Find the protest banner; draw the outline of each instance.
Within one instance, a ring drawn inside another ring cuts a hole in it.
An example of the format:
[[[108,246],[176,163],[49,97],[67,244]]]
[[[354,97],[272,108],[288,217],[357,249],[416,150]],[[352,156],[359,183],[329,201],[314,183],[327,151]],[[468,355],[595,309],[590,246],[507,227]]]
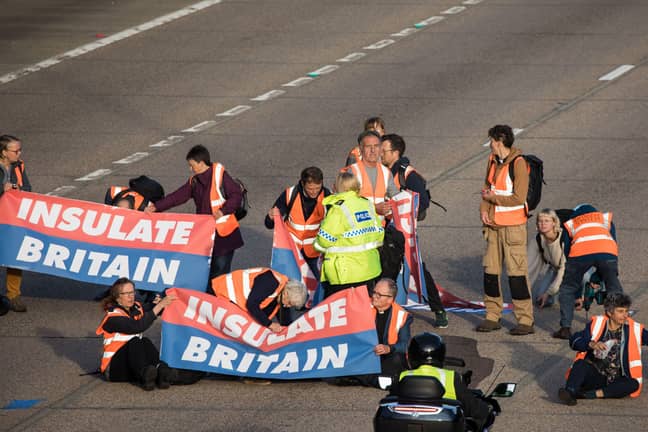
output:
[[[0,249],[0,265],[109,286],[119,277],[129,277],[140,289],[160,291],[173,286],[201,290],[206,290],[215,224],[213,217],[204,215],[146,213],[89,202],[19,191],[8,191],[0,199],[0,236],[4,245]]]
[[[336,293],[308,311],[279,333],[275,333],[257,323],[249,314],[224,298],[182,289],[171,289],[168,293],[179,297],[163,312],[161,358],[172,367],[205,371],[222,374],[271,379],[302,379],[380,373],[380,360],[373,350],[378,341],[374,320],[366,287],[362,286]]]

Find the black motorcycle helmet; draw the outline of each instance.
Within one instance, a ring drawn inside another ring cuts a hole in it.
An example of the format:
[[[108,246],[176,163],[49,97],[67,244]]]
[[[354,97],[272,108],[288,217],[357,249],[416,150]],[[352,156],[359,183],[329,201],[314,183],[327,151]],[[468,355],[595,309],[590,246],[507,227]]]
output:
[[[414,336],[409,343],[407,357],[409,364],[412,369],[416,369],[422,365],[430,365],[438,367],[443,367],[446,353],[446,346],[443,340],[439,335],[433,333],[425,332]]]

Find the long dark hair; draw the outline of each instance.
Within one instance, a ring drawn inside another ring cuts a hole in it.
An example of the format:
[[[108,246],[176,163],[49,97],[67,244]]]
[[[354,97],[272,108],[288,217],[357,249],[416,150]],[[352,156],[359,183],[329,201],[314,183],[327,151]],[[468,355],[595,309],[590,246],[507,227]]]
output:
[[[112,285],[107,296],[102,300],[101,304],[102,310],[107,311],[119,305],[117,300],[118,300],[120,293],[122,287],[127,284],[132,284],[134,288],[135,284],[131,280],[125,277],[123,277],[116,280]]]

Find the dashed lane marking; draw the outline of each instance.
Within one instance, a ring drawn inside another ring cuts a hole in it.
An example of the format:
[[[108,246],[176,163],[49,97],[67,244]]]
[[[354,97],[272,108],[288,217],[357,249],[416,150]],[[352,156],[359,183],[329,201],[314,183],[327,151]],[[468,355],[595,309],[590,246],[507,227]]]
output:
[[[419,22],[414,25],[415,28],[419,29],[423,27],[438,23],[439,22],[443,21],[446,17],[438,16],[433,16]]]
[[[308,73],[307,75],[311,77],[317,77],[323,75],[328,74],[336,70],[341,66],[338,65],[326,65],[314,71]]]
[[[195,133],[203,131],[212,127],[216,125],[217,124],[215,121],[211,120],[207,120],[199,123],[189,128],[182,130],[183,133]]]
[[[112,171],[111,169],[99,169],[79,178],[76,178],[75,181],[83,182],[95,180],[106,176],[113,172]]]
[[[353,62],[361,58],[366,56],[368,54],[361,52],[354,52],[342,58],[335,60],[338,62]]]
[[[279,96],[286,93],[285,92],[284,90],[278,90],[274,89],[270,91],[249,100],[261,102],[269,100]]]
[[[467,9],[465,6],[454,6],[440,13],[447,15],[452,15],[460,13]]]
[[[393,33],[389,36],[398,37],[405,37],[417,32],[419,28],[416,28],[408,27],[396,33]]]
[[[76,186],[66,185],[67,186],[62,186],[58,187],[52,191],[47,193],[46,195],[55,196],[63,196],[75,189],[76,189]]]
[[[164,148],[169,147],[184,140],[186,136],[176,135],[171,135],[165,139],[158,142],[154,144],[152,144],[148,147],[155,148]]]
[[[314,79],[310,77],[301,77],[294,80],[284,84],[282,84],[282,86],[287,87],[299,87],[306,84],[311,82]]]
[[[113,161],[113,164],[123,164],[123,165],[132,163],[143,159],[149,155],[149,153],[147,152],[136,152],[122,159],[115,161]]]
[[[363,47],[363,49],[372,50],[378,50],[395,43],[395,41],[391,39],[384,39],[373,44]]]
[[[636,66],[627,64],[626,65],[622,65],[618,67],[610,72],[604,75],[599,78],[599,81],[611,81],[633,69]]]
[[[239,105],[237,106],[232,108],[228,110],[221,113],[217,114],[217,116],[225,117],[229,117],[238,115],[252,108],[251,106],[247,105]]]

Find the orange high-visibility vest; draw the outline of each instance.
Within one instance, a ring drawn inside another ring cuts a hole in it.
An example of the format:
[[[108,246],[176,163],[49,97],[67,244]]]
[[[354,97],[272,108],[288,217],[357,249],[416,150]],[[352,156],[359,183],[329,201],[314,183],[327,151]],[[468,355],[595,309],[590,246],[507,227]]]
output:
[[[577,216],[565,222],[564,225],[568,232],[571,239],[571,243],[569,257],[576,257],[586,255],[601,253],[606,253],[618,256],[618,246],[611,234],[612,213],[592,212]]]
[[[324,190],[322,190],[318,196],[316,205],[312,213],[307,220],[305,220],[302,205],[301,194],[298,193],[286,221],[286,227],[297,246],[303,249],[305,255],[309,258],[319,257],[320,253],[314,249],[313,245],[321,223],[326,213],[325,208],[322,203],[324,196]],[[289,204],[295,185],[285,190],[286,196],[286,202]]]
[[[496,195],[509,196],[513,196],[513,183],[509,174],[509,170],[511,167],[511,163],[503,164],[495,179],[496,164],[495,157],[491,154],[489,158],[489,172],[487,178],[490,188]],[[493,221],[496,225],[507,226],[521,225],[526,223],[527,217],[526,203],[522,205],[512,206],[499,206],[495,205]],[[520,159],[525,163],[523,158],[517,158],[516,160]]]
[[[109,192],[111,198],[114,202],[115,198],[121,193],[120,200],[132,197],[134,204],[133,209],[138,210],[144,210],[146,200],[144,196],[135,191],[130,189],[127,187],[115,186],[111,186]]]
[[[273,300],[277,299],[277,305],[268,317],[271,320],[277,313],[281,305],[278,299],[279,294],[283,291],[288,280],[288,277],[282,274],[268,268],[252,268],[250,269],[238,270],[212,279],[212,288],[216,296],[227,298],[242,309],[247,311],[247,299],[254,285],[254,281],[258,275],[267,271],[271,271],[279,284],[278,288],[260,304],[260,308],[264,309],[273,302]]]
[[[96,335],[103,335],[103,354],[100,367],[100,371],[104,373],[108,367],[112,358],[117,352],[122,347],[133,338],[137,337],[141,338],[143,334],[125,334],[117,332],[113,333],[106,332],[103,328],[104,325],[107,320],[112,317],[119,316],[130,317],[126,311],[119,307],[116,307],[112,310],[107,311],[105,316],[96,331]],[[135,302],[141,313],[132,319],[139,320],[144,316],[142,306],[139,302]]]
[[[409,313],[403,309],[400,305],[394,302],[392,305],[392,310],[388,330],[388,339],[387,343],[390,345],[395,345],[398,341],[398,335],[399,331],[405,324],[407,320]],[[372,307],[374,314],[374,321],[378,310]]]
[[[638,381],[639,385],[638,389],[629,396],[633,397],[639,397],[642,387],[642,364],[641,357],[642,335],[644,326],[628,317],[627,320],[629,330],[628,341],[628,360],[630,377]],[[590,327],[591,341],[599,341],[603,333],[603,329],[607,326],[608,316],[593,316]],[[573,363],[586,357],[587,352],[578,352],[575,357]],[[566,379],[568,378],[571,371],[571,366],[566,373]]]
[[[222,191],[223,178],[225,171],[225,167],[219,163],[212,163],[212,181],[210,189],[210,203],[213,215],[224,205],[226,198]],[[238,222],[234,214],[227,214],[216,220],[216,230],[220,237],[226,237],[236,230],[239,226]],[[190,179],[190,184],[193,180],[193,175]]]
[[[23,161],[21,160],[20,159],[14,167],[14,171],[17,181],[16,185],[17,184],[19,188],[22,188],[24,182],[23,179],[23,174],[25,169],[25,165]]]

